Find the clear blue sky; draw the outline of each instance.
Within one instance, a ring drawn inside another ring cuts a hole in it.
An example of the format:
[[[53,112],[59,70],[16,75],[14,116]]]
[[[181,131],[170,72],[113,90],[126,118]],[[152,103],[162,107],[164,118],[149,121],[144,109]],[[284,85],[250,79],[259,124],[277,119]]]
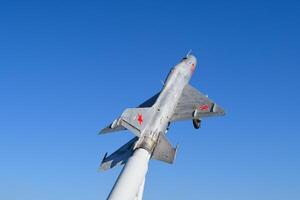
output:
[[[66,200],[94,200],[105,199],[122,168],[103,173],[96,171],[105,152],[112,152],[132,137],[131,133],[125,132],[102,136],[97,135],[98,131],[122,112],[127,107],[134,107],[162,88],[161,82],[172,68],[191,48],[198,59],[198,66],[190,84],[207,94],[228,111],[225,117],[206,119],[201,130],[195,130],[190,122],[180,122],[171,126],[169,136],[174,146],[177,142],[180,146],[175,165],[169,165],[156,161],[151,161],[146,183],[145,200],[169,199],[217,200],[300,200],[300,120],[299,113],[300,93],[299,88],[300,74],[300,4],[295,1],[156,1],[133,1],[125,3],[120,1],[2,1],[0,10],[0,199],[11,200]]]

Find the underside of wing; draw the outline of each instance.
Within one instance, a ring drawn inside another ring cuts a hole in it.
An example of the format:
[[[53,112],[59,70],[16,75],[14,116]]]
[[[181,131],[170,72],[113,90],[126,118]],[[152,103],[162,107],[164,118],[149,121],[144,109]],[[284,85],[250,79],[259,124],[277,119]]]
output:
[[[216,104],[206,96],[190,85],[186,85],[186,86],[183,91],[181,98],[180,98],[171,120],[172,121],[184,120],[193,119],[198,119],[204,117],[215,116],[224,115],[225,113],[223,109],[219,106]]]
[[[127,129],[126,123],[124,127],[124,122],[122,126],[122,120],[123,119],[119,118],[113,121],[113,122],[103,129],[101,130],[99,134],[104,134],[114,132],[125,130]],[[137,107],[136,109],[148,108],[152,107],[155,103],[160,93],[160,92],[156,94],[148,99]]]
[[[125,127],[121,125],[121,119],[120,117],[116,119],[111,123],[100,131],[99,134],[105,134],[119,131],[126,130],[126,128]]]
[[[125,130],[127,129],[125,128],[120,124],[117,124],[118,119],[116,120],[112,123],[103,129],[101,130],[100,134],[104,134],[114,132]]]
[[[139,137],[141,133],[148,121],[150,121],[151,118],[154,112],[152,107],[148,108],[127,108],[123,113],[120,118],[121,121],[121,125]]]

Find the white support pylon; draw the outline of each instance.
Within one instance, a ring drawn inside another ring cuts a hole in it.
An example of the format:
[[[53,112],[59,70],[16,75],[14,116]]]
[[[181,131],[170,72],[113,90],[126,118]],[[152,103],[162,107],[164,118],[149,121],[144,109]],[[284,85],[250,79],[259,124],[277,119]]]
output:
[[[142,183],[136,196],[135,200],[142,200],[143,196],[145,181],[145,177]]]
[[[147,173],[149,160],[151,155],[148,151],[142,148],[140,148],[135,150],[133,154],[128,160],[120,174],[114,186],[107,199],[110,200],[132,200],[136,199],[137,196],[139,200],[142,198],[142,197],[145,179],[145,177]]]

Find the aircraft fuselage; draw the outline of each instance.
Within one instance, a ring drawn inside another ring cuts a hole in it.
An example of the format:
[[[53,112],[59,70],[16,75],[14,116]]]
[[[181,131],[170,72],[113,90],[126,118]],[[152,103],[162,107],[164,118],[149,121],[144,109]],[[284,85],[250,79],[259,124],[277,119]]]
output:
[[[156,102],[153,106],[155,112],[143,131],[140,133],[146,137],[151,137],[155,141],[160,134],[165,133],[168,127],[171,118],[184,88],[188,83],[195,69],[196,65],[196,59],[193,55],[189,55],[188,57],[183,59],[182,61],[172,68],[164,84],[164,86]]]

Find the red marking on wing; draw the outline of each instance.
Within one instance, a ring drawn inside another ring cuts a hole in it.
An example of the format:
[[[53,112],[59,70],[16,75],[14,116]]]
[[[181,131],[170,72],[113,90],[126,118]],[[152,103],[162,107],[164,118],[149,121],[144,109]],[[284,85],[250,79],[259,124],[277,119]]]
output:
[[[137,120],[140,125],[142,125],[143,121],[143,119],[142,114],[138,114],[138,119]]]
[[[201,110],[208,110],[209,106],[207,105],[200,105],[199,108]]]

